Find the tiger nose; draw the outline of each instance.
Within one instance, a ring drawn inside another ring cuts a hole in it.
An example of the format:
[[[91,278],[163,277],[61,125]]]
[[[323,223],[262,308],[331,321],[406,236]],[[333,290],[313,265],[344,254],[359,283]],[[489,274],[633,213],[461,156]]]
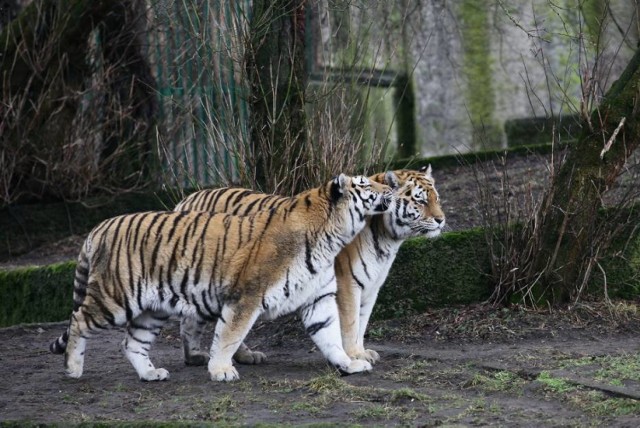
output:
[[[445,222],[445,218],[443,217],[435,217],[434,219],[438,225],[440,227],[444,227]]]

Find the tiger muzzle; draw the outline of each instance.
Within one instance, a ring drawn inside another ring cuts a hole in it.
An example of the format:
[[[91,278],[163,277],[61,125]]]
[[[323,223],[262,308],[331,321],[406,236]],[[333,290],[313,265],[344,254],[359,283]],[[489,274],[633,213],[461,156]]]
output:
[[[378,205],[376,205],[375,210],[377,212],[386,212],[391,206],[393,202],[394,198],[393,193],[389,192],[383,194]]]

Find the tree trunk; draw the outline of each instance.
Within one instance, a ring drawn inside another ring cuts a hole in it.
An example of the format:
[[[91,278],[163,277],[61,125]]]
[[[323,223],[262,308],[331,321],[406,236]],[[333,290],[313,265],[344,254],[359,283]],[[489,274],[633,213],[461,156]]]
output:
[[[306,117],[304,109],[304,93],[306,78],[304,51],[305,29],[305,0],[254,0],[253,5],[253,15],[251,21],[251,44],[247,52],[247,71],[251,83],[252,137],[257,184],[266,192],[295,193],[308,186],[303,174],[308,157],[305,151],[306,129]]]
[[[611,87],[600,106],[590,115],[591,129],[586,123],[578,141],[570,146],[567,158],[560,168],[544,199],[541,209],[539,234],[541,246],[528,274],[530,284],[536,282],[533,295],[554,303],[565,302],[572,298],[581,285],[586,282],[603,244],[595,233],[599,228],[598,211],[602,207],[602,194],[612,186],[629,156],[640,144],[640,124],[638,118],[638,102],[640,79],[640,49],[638,49],[620,78]],[[606,151],[605,144],[611,141],[612,145]]]

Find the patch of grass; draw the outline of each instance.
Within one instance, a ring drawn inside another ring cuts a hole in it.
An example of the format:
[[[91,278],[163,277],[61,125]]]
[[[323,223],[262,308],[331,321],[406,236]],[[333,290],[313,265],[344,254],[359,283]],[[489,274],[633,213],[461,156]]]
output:
[[[238,416],[235,410],[237,405],[236,401],[230,393],[219,397],[213,400],[200,399],[195,401],[192,407],[198,419],[222,423],[229,423],[238,419]]]
[[[335,403],[358,403],[358,409],[351,414],[357,420],[365,420],[369,419],[386,421],[390,420],[399,421],[403,424],[411,424],[417,416],[416,409],[419,409],[421,413],[433,413],[428,405],[432,400],[426,395],[407,387],[396,389],[354,386],[343,380],[336,371],[332,370],[315,377],[304,383],[303,387],[309,390],[310,394],[304,401],[295,403],[290,409],[308,412],[313,415],[330,408]]]
[[[343,393],[350,388],[353,388],[348,383],[341,379],[339,374],[336,370],[332,370],[311,379],[305,383],[305,386],[314,392],[319,393],[331,392],[332,393]]]
[[[596,372],[596,379],[599,380],[612,382],[616,381],[622,384],[624,380],[640,381],[640,354],[631,354],[629,355],[596,357],[595,362],[603,367]]]
[[[290,410],[297,412],[303,412],[307,413],[311,415],[318,415],[325,406],[318,405],[317,400],[312,400],[310,401],[296,402],[290,406]]]
[[[352,414],[354,418],[359,419],[390,419],[390,413],[388,405],[374,405],[365,408],[356,410]]]
[[[566,362],[561,366],[565,368],[591,366],[598,367],[595,372],[594,379],[598,381],[607,383],[616,386],[623,386],[625,381],[635,381],[640,382],[640,353],[613,356],[609,355],[598,357],[589,357],[574,359]]]
[[[139,401],[133,408],[134,413],[138,414],[142,414],[147,412],[153,409],[157,409],[163,406],[164,402],[161,400],[156,401],[146,399],[144,404]]]
[[[543,385],[545,389],[564,401],[568,402],[592,416],[607,417],[614,417],[640,414],[640,401],[627,398],[613,397],[601,391],[589,389],[581,386],[576,386],[563,379],[555,377],[547,371],[542,371],[536,380]],[[639,373],[632,371],[637,369],[637,355],[588,357],[575,360],[567,365],[577,367],[586,365],[607,363],[605,368],[598,370],[597,376],[603,376],[599,381],[607,380],[608,384],[622,383],[621,379],[630,379],[637,380]],[[607,379],[606,376],[614,376]]]
[[[521,395],[522,393],[522,389],[527,382],[516,374],[508,371],[500,371],[488,375],[479,373],[470,381],[469,385],[486,391],[495,392],[502,392]]]
[[[352,417],[357,420],[363,421],[364,420],[381,420],[398,422],[402,425],[410,425],[418,416],[418,412],[414,409],[408,409],[401,407],[397,407],[386,404],[375,404],[352,412]]]
[[[383,374],[382,377],[397,382],[405,382],[410,381],[418,383],[421,383],[427,380],[431,375],[430,371],[433,367],[432,363],[426,360],[418,360],[420,361],[411,362],[404,366],[397,369],[390,370]]]
[[[593,416],[616,417],[630,415],[636,415],[640,414],[640,402],[629,398],[612,397],[600,391],[589,390],[587,391],[579,391],[571,396],[569,401],[576,406],[582,409],[587,413]]]
[[[424,394],[418,392],[413,389],[409,388],[399,388],[401,389],[391,391],[391,401],[397,401],[404,400],[425,402],[429,402],[430,400],[428,396]]]
[[[470,416],[482,416],[489,413],[494,413],[496,414],[501,412],[500,407],[493,403],[488,403],[485,397],[478,397],[471,401],[460,413],[455,416],[449,418],[443,423],[448,424],[454,424],[454,423]],[[480,425],[486,424],[486,422],[481,422],[480,419],[477,423]]]
[[[382,377],[389,380],[400,383],[408,382],[415,386],[430,385],[441,385],[447,387],[453,386],[458,387],[464,384],[468,383],[466,377],[468,370],[468,365],[462,366],[450,367],[436,370],[436,366],[433,361],[423,360],[414,361],[410,360],[404,360],[408,363],[401,367],[383,373]]]
[[[576,387],[565,380],[560,378],[554,377],[547,371],[542,371],[539,375],[536,380],[542,384],[546,389],[554,393],[560,394],[564,394],[576,390]]]
[[[300,382],[295,383],[287,379],[278,380],[274,380],[268,379],[262,377],[259,379],[259,383],[263,390],[263,391],[273,393],[286,393],[293,392],[297,388],[301,386]]]

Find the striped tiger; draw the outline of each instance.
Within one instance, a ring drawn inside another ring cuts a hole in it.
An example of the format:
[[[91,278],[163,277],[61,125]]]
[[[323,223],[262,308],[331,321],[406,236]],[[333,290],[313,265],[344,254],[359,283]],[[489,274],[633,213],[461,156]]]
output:
[[[342,174],[322,186],[282,200],[277,205],[249,216],[195,212],[150,212],[119,216],[102,222],[90,232],[79,255],[74,284],[74,306],[68,329],[49,346],[52,353],[65,353],[65,371],[68,376],[75,378],[82,376],[86,343],[90,336],[112,326],[127,326],[122,349],[142,381],[166,380],[170,375],[165,368],[155,368],[149,357],[149,349],[168,318],[173,315],[217,321],[209,355],[208,370],[212,380],[229,381],[240,378],[231,358],[258,317],[269,319],[300,309],[305,328],[329,362],[347,374],[371,370],[369,363],[349,358],[341,347],[332,346],[341,339],[336,302],[336,280],[332,268],[336,255],[366,224],[367,216],[383,213],[393,203],[390,188],[361,176],[351,177]]]
[[[416,236],[437,237],[445,226],[445,216],[442,210],[430,165],[419,170],[402,170],[394,171],[396,183],[390,182],[388,174],[380,173],[368,178],[374,182],[386,183],[395,186],[396,201],[393,208],[381,216],[372,217],[357,237],[339,253],[336,259],[335,269],[338,287],[337,302],[339,310],[343,346],[349,357],[375,363],[379,358],[378,352],[364,348],[364,336],[378,293],[386,278],[400,246],[405,239]],[[270,195],[241,188],[223,188],[197,191],[188,196],[175,207],[175,211],[188,211],[225,212],[240,215],[247,215],[279,206],[287,199],[276,195]],[[206,360],[199,359],[201,338],[205,322],[192,319],[183,319],[181,329],[186,364],[205,364]],[[234,357],[238,363],[254,364],[264,362],[267,357],[261,352],[253,351],[242,343]]]

